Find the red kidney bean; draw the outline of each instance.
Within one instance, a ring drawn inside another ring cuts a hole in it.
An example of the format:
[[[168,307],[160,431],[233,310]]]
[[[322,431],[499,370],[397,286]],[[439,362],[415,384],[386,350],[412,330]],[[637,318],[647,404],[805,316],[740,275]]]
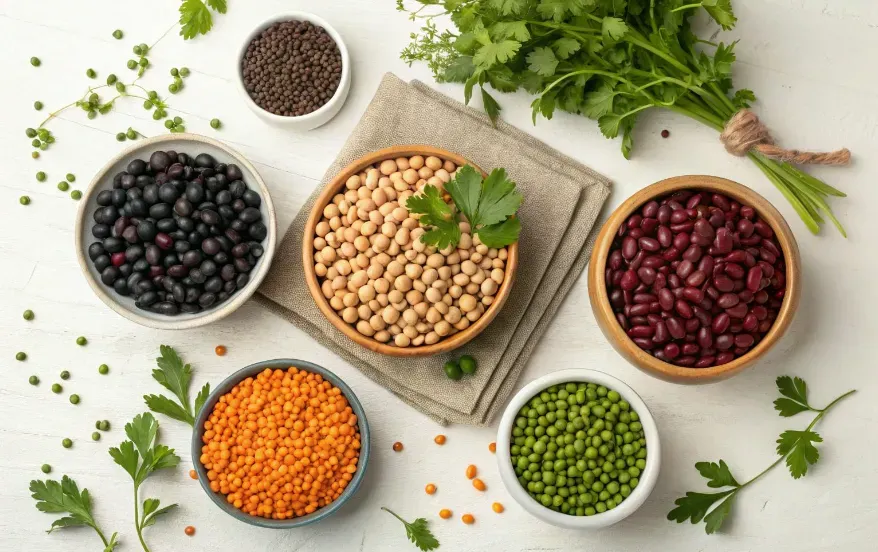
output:
[[[658,219],[653,218],[644,218],[640,226],[641,230],[648,236],[654,235],[659,225]]]
[[[759,266],[755,266],[749,269],[746,279],[746,283],[747,289],[754,293],[760,290],[762,282],[763,274],[762,268]]]
[[[640,250],[635,255],[629,262],[629,268],[636,271],[640,266],[643,261],[647,256],[647,252]]]
[[[732,349],[733,353],[738,356],[742,355],[748,352],[749,348],[736,347]]]
[[[715,264],[714,258],[710,256],[703,256],[699,262],[696,269],[709,276],[713,274],[713,271]]]
[[[711,323],[712,319],[708,311],[702,308],[698,307],[693,307],[693,314],[698,320],[701,326],[709,327]]]
[[[693,263],[698,262],[702,255],[702,248],[695,244],[693,244],[683,251],[682,258],[686,260],[693,262]]]
[[[692,231],[694,227],[694,221],[690,221],[677,224],[671,224],[670,227],[671,231],[675,233],[688,233]],[[689,239],[687,235],[687,241]]]
[[[725,309],[726,313],[728,313],[730,317],[737,319],[743,319],[746,315],[749,309],[745,303],[739,303],[734,306],[730,308]]]
[[[709,367],[714,365],[716,357],[712,356],[703,356],[698,359],[694,365],[694,367],[699,368]]]
[[[653,218],[657,216],[659,209],[659,205],[657,201],[653,200],[645,204],[641,211],[642,216],[645,218]]]
[[[682,346],[681,351],[682,355],[696,355],[700,352],[700,347],[694,343],[687,343]]]
[[[723,293],[717,300],[716,305],[724,309],[727,309],[733,307],[739,303],[740,299],[736,294],[732,293]]]
[[[672,211],[670,218],[670,222],[673,224],[680,224],[688,221],[690,217],[686,210],[682,209]]]
[[[666,204],[660,206],[657,212],[656,218],[658,219],[661,224],[665,224],[669,223],[672,210],[671,207]]]
[[[646,316],[647,323],[654,328],[658,323],[662,321],[662,317],[659,314],[655,313],[651,313]]]
[[[742,324],[742,328],[746,331],[754,331],[758,328],[759,320],[755,314],[752,311],[746,315]]]
[[[721,334],[716,337],[714,341],[716,348],[722,351],[725,351],[733,347],[734,343],[734,336],[731,334]]]
[[[639,227],[642,220],[642,216],[634,213],[626,222],[629,229],[633,229]]]
[[[711,328],[714,334],[720,334],[725,333],[728,329],[731,322],[731,318],[727,313],[723,312],[715,316],[712,322]]]
[[[674,364],[681,366],[687,367],[694,366],[697,360],[695,356],[683,356],[675,359]]]
[[[642,267],[637,270],[638,276],[641,282],[647,285],[652,285],[656,278],[657,273],[654,269],[646,267]]]
[[[708,238],[694,232],[690,235],[690,243],[697,245],[701,247],[707,247],[711,245],[713,238]]]
[[[704,298],[704,292],[700,289],[696,287],[690,286],[686,286],[688,287],[682,288],[681,296],[692,303],[696,304],[700,303]],[[697,270],[694,274],[698,274]]]
[[[680,353],[680,348],[677,344],[673,343],[668,343],[663,349],[664,355],[669,359],[675,359]]]
[[[714,302],[712,298],[708,296],[705,291],[705,296],[699,304],[701,308],[707,311],[711,311],[714,307]]]
[[[699,270],[694,270],[686,279],[686,284],[689,286],[697,287],[702,285],[707,279],[707,275],[703,272]]]
[[[742,323],[738,323],[738,322],[733,320],[729,327],[729,333],[735,334],[739,333],[743,330],[743,326]]]
[[[664,273],[660,272],[656,275],[656,279],[653,285],[654,290],[659,290],[663,289],[667,287],[667,279]],[[663,271],[667,269],[667,267],[662,267]]]
[[[695,339],[694,335],[700,326],[700,321],[696,318],[692,318],[684,322],[684,328],[688,334],[684,338],[689,341],[694,341]]]
[[[769,263],[775,263],[777,259],[775,255],[764,248],[760,248],[759,251],[759,255],[761,259]]]
[[[745,289],[738,293],[738,295],[740,302],[748,304],[753,301],[753,292],[747,289]]]
[[[657,314],[662,312],[662,309],[660,305],[657,301],[656,301],[649,304],[650,313],[653,314]]]
[[[729,211],[730,207],[729,200],[725,196],[718,194],[713,194],[711,197],[711,203],[723,211]]]
[[[663,310],[669,311],[673,308],[675,300],[674,294],[668,288],[664,288],[658,291],[658,301]]]
[[[621,279],[624,273],[622,270],[621,270],[614,272],[612,275],[611,282],[613,287],[617,287],[620,285]]]
[[[676,299],[674,307],[676,312],[683,318],[688,320],[688,319],[692,318],[694,314],[690,305],[686,302],[681,299]]]
[[[686,202],[686,209],[694,209],[702,203],[702,193],[696,193],[690,197]]]
[[[637,241],[633,238],[627,235],[622,242],[621,253],[624,258],[629,260],[633,258],[637,252]]]
[[[745,262],[747,253],[743,250],[739,250],[732,251],[732,252],[725,256],[723,260],[730,263],[741,263]]]
[[[650,339],[646,338],[633,338],[633,340],[641,349],[648,350],[652,349],[653,345]]]
[[[623,273],[619,285],[623,290],[632,290],[639,284],[639,280],[634,270],[629,269]]]
[[[653,337],[654,333],[654,328],[648,325],[642,325],[636,326],[628,330],[628,335],[633,338],[649,338]]]
[[[661,344],[667,342],[671,337],[667,328],[666,323],[662,320],[655,325],[655,329],[654,333],[653,340],[656,344]]]
[[[633,316],[629,318],[629,323],[631,327],[638,326],[647,325],[649,320],[644,316]]]
[[[717,229],[723,226],[725,222],[725,218],[721,211],[717,211],[719,212],[712,213],[708,220],[713,228]]]
[[[623,290],[623,295],[624,303],[625,305],[629,305],[633,303],[633,297],[634,293],[632,291],[628,290]]]
[[[752,347],[755,341],[753,337],[748,333],[740,333],[735,336],[734,342],[737,347],[744,348],[748,348]]]
[[[680,254],[679,250],[673,247],[671,247],[666,249],[661,255],[663,259],[669,262],[673,261],[679,258]]]
[[[669,333],[673,339],[682,339],[685,335],[685,329],[682,322],[677,318],[673,316],[669,316],[665,321],[667,328]]]
[[[766,320],[768,316],[768,310],[763,306],[759,305],[752,308],[750,312],[756,317],[758,321]]]
[[[630,327],[627,319],[624,315],[623,313],[619,312],[620,313],[616,313],[616,319],[618,323],[619,323],[623,330],[628,331],[626,330]]]
[[[637,304],[629,306],[628,316],[645,316],[650,313],[649,304]]]
[[[768,239],[764,239],[759,243],[762,247],[777,257],[781,257],[781,253],[779,249],[772,240]]]
[[[624,300],[622,291],[619,289],[614,289],[609,295],[609,299],[612,307],[616,310],[621,309],[624,305]]]
[[[607,266],[613,270],[618,270],[622,267],[624,259],[620,250],[614,250],[610,255],[608,259]]]
[[[678,233],[674,236],[673,240],[673,244],[674,248],[684,252],[689,246],[690,240],[689,235],[684,232],[682,233]]]
[[[719,297],[720,293],[720,291],[716,288],[712,286],[707,286],[705,289],[705,294],[710,298],[714,300],[715,300]]]
[[[671,274],[667,276],[668,286],[673,289],[681,287],[682,281],[680,277],[676,274]]]
[[[695,222],[693,229],[694,229],[694,233],[701,236],[712,240],[715,236],[716,231],[707,219],[701,218]]]
[[[710,328],[707,325],[700,327],[696,335],[697,341],[702,349],[708,349],[712,347],[714,342],[712,333]]]
[[[754,223],[754,228],[757,233],[764,238],[773,238],[774,233],[770,226],[763,221],[759,220]]]
[[[745,283],[743,279],[736,279],[735,281],[734,279],[733,291],[737,293],[745,289]]]
[[[713,244],[719,254],[727,254],[732,251],[733,243],[732,236],[728,229],[724,227],[717,230]]]
[[[658,299],[655,295],[647,293],[636,293],[633,298],[633,302],[637,304],[648,304],[656,301]]]
[[[638,240],[638,243],[641,249],[646,251],[653,252],[660,250],[661,246],[659,242],[655,239],[647,237],[643,237]]]
[[[676,274],[681,278],[686,278],[694,271],[695,267],[692,261],[686,260],[680,262],[676,269]]]
[[[724,266],[724,270],[726,274],[735,280],[739,280],[745,277],[745,269],[738,264],[734,263],[726,263]]]
[[[636,239],[642,238],[644,234],[643,230],[638,227],[638,228],[629,229],[628,234],[631,238]]]
[[[674,237],[670,229],[666,226],[662,226],[657,227],[656,234],[656,238],[659,242],[661,246],[666,248],[670,246],[673,242]]]
[[[754,232],[754,228],[752,222],[743,218],[738,221],[737,226],[737,230],[740,236],[740,237],[747,238],[751,236]]]
[[[760,322],[758,329],[759,332],[763,334],[768,332],[770,329],[772,325],[773,321],[769,320],[765,320]]]
[[[746,219],[751,220],[755,217],[755,209],[749,206],[743,205],[739,212],[740,216]]]
[[[717,355],[715,365],[720,365],[728,363],[735,359],[735,354],[728,352],[722,352]]]
[[[775,270],[773,266],[766,262],[761,260],[757,262],[757,266],[761,268],[763,274],[763,278],[768,279],[770,284],[770,279],[774,276]]]
[[[667,264],[667,262],[658,255],[650,255],[645,258],[641,264],[641,268],[642,267],[653,269],[657,269]]]

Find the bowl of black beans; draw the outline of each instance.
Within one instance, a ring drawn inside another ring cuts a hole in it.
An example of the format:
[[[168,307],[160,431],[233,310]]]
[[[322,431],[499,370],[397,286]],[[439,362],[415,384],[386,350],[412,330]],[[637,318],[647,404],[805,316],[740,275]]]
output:
[[[100,299],[119,314],[142,325],[163,329],[184,329],[207,324],[229,315],[254,293],[269,269],[276,243],[276,217],[268,189],[254,167],[243,156],[218,141],[193,134],[171,134],[144,140],[116,156],[96,174],[83,198],[76,222],[77,257],[87,280]]]
[[[260,117],[269,123],[300,130],[310,130],[325,124],[339,112],[348,94],[351,80],[351,68],[347,49],[340,35],[323,18],[304,12],[284,12],[265,20],[246,37],[240,48],[236,71],[238,86],[247,105]]]

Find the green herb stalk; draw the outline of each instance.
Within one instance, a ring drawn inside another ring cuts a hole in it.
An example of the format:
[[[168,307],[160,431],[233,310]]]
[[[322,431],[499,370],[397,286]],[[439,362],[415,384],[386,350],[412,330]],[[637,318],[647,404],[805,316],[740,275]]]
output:
[[[622,137],[622,154],[629,159],[633,146],[633,129],[640,113],[657,106],[684,115],[721,132],[733,114],[755,102],[754,92],[744,89],[733,90],[731,75],[736,41],[728,45],[700,39],[692,32],[688,19],[702,9],[726,31],[737,23],[729,0],[578,0],[412,0],[416,8],[409,9],[403,0],[397,0],[397,9],[424,23],[419,33],[412,33],[412,43],[402,51],[401,58],[408,63],[425,62],[438,82],[463,82],[465,103],[470,103],[475,85],[479,87],[484,109],[494,122],[502,109],[485,85],[505,94],[521,88],[536,96],[532,104],[534,123],[538,114],[550,120],[557,109],[596,119],[602,133],[609,138]],[[788,200],[811,232],[817,233],[827,217],[843,235],[847,235],[826,201],[829,196],[845,197],[844,193],[792,166],[751,151],[748,156]],[[435,18],[450,18],[456,30],[438,30]]]

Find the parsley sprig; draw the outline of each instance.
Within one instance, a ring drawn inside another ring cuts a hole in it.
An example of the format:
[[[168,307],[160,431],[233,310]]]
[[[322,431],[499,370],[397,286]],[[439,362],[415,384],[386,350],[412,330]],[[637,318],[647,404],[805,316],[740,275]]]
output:
[[[91,498],[88,490],[84,488],[80,491],[75,481],[65,474],[60,482],[53,480],[34,480],[30,482],[30,489],[33,498],[37,501],[36,505],[37,509],[45,513],[58,514],[67,514],[67,516],[56,519],[47,532],[51,533],[57,529],[81,526],[91,527],[98,535],[104,546],[104,552],[112,552],[118,543],[117,539],[118,533],[113,533],[109,541],[105,536],[95,520],[92,513]]]
[[[206,382],[196,397],[193,410],[189,396],[189,390],[192,372],[190,364],[184,364],[181,358],[171,346],[161,345],[160,350],[161,357],[156,358],[157,367],[152,374],[154,379],[176,396],[179,402],[162,395],[145,395],[144,398],[147,406],[154,412],[166,415],[176,420],[185,422],[194,427],[195,419],[210,394],[210,384]]]
[[[514,216],[523,201],[523,196],[516,190],[515,183],[508,178],[503,168],[494,169],[485,179],[471,166],[465,165],[457,170],[456,177],[444,186],[453,201],[453,205],[446,203],[437,187],[430,185],[425,186],[421,193],[412,196],[407,200],[406,207],[411,213],[420,214],[420,223],[429,228],[421,238],[424,243],[443,249],[449,246],[455,246],[460,242],[461,234],[458,223],[459,214],[463,214],[469,222],[473,232],[487,247],[496,248],[507,246],[518,240],[521,227],[520,220]]]
[[[621,137],[621,153],[629,159],[634,145],[633,129],[640,115],[650,108],[664,108],[686,116],[721,132],[733,115],[756,100],[752,90],[733,87],[732,76],[736,41],[729,44],[700,39],[690,28],[690,18],[702,11],[726,31],[737,23],[729,0],[396,0],[397,9],[423,25],[400,55],[405,63],[424,62],[438,82],[463,83],[464,101],[469,103],[477,86],[485,112],[496,122],[502,107],[488,90],[506,93],[522,89],[535,96],[532,105],[534,123],[539,115],[550,120],[558,109],[594,119],[607,139]],[[845,235],[827,202],[830,196],[845,197],[844,193],[791,165],[773,160],[753,151],[748,156],[790,202],[810,231],[817,233],[827,218]],[[451,19],[454,29],[440,29],[435,22]]]
[[[206,0],[206,5],[204,0],[184,0],[179,8],[180,16],[179,22],[181,26],[180,35],[186,40],[194,38],[200,34],[205,35],[212,29],[213,23],[211,9],[221,14],[227,13],[227,4],[226,0]]]
[[[131,476],[134,483],[134,513],[136,533],[145,552],[151,552],[143,537],[143,529],[154,524],[158,518],[177,506],[173,504],[161,508],[159,499],[149,498],[144,501],[141,508],[139,498],[139,488],[149,476],[159,470],[177,466],[180,461],[174,450],[158,442],[158,434],[159,424],[150,413],[144,413],[137,416],[124,427],[128,440],[109,450],[111,458]]]
[[[413,544],[422,551],[428,551],[433,550],[439,547],[439,543],[429,529],[427,520],[424,518],[418,518],[414,521],[410,523],[406,521],[389,509],[385,507],[380,508],[389,513],[403,523],[406,529],[406,535]]]
[[[822,437],[812,429],[826,413],[842,400],[856,391],[848,391],[835,399],[822,409],[811,406],[807,399],[807,386],[804,379],[781,376],[775,381],[781,396],[773,402],[780,416],[788,417],[807,411],[818,413],[804,430],[786,430],[778,437],[776,450],[779,456],[771,465],[754,477],[742,484],[738,482],[724,460],[717,462],[698,462],[694,466],[707,481],[707,487],[724,490],[714,493],[687,492],[684,497],[678,498],[675,502],[676,507],[668,513],[667,519],[681,523],[688,519],[694,524],[704,520],[706,533],[711,534],[719,530],[727,517],[739,492],[784,461],[794,479],[798,479],[806,475],[809,467],[819,461],[819,452],[814,444],[823,442]],[[712,506],[719,501],[723,501],[711,510]]]

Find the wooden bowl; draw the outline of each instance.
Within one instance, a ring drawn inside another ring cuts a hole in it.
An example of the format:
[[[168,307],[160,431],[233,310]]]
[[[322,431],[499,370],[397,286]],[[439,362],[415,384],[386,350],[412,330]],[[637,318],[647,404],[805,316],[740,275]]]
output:
[[[510,295],[515,278],[518,261],[518,243],[507,246],[508,254],[505,271],[505,278],[498,290],[493,302],[478,320],[465,329],[439,341],[435,344],[412,347],[403,347],[382,343],[358,332],[356,328],[345,322],[324,297],[314,267],[313,239],[324,208],[336,194],[344,191],[347,179],[369,166],[378,164],[384,160],[417,155],[432,156],[451,161],[459,166],[469,164],[486,176],[485,172],[461,156],[446,150],[424,145],[407,145],[390,147],[370,153],[353,162],[336,175],[327,185],[315,202],[305,226],[302,248],[304,270],[309,291],[321,311],[338,330],[357,343],[368,349],[385,355],[401,357],[417,357],[434,355],[457,349],[479,335],[497,315]]]
[[[749,188],[729,180],[712,176],[689,175],[670,178],[651,185],[632,195],[613,212],[602,228],[593,251],[588,272],[589,296],[593,312],[601,329],[614,348],[631,363],[648,374],[670,382],[690,384],[712,383],[732,376],[758,361],[785,333],[793,318],[799,303],[801,288],[800,254],[793,234],[783,217],[769,201]],[[705,368],[682,367],[661,361],[640,348],[627,335],[615,318],[606,289],[605,270],[611,247],[619,227],[631,214],[650,201],[684,189],[700,189],[718,192],[754,208],[761,218],[770,225],[783,252],[786,268],[786,294],[773,326],[758,344],[744,355],[726,364]]]

